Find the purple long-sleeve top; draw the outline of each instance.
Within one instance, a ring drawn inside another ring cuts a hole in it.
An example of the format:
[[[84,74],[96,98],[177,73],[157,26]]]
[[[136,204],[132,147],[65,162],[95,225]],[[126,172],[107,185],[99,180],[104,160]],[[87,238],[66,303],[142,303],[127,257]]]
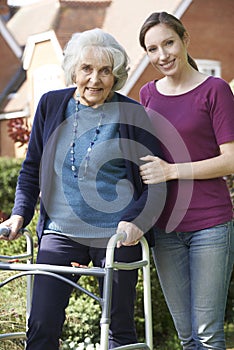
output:
[[[179,95],[164,95],[158,92],[154,80],[148,83],[140,90],[140,99],[142,104],[147,107],[151,120],[155,127],[157,136],[160,140],[164,159],[171,163],[188,163],[216,157],[220,154],[220,145],[234,140],[234,97],[229,85],[222,78],[208,77],[204,82],[190,91]],[[223,223],[232,219],[232,205],[229,192],[224,177],[210,179],[168,181],[168,195],[166,205],[158,223],[160,227],[168,231],[174,230],[179,231],[193,231],[210,227]]]

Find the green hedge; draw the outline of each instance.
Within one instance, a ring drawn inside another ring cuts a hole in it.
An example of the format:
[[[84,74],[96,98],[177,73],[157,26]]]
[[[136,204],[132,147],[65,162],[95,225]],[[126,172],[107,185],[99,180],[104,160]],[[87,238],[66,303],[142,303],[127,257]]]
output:
[[[2,216],[6,215],[7,216],[10,214],[12,205],[14,200],[15,186],[22,162],[22,160],[20,159],[6,158],[0,158],[0,212]]]

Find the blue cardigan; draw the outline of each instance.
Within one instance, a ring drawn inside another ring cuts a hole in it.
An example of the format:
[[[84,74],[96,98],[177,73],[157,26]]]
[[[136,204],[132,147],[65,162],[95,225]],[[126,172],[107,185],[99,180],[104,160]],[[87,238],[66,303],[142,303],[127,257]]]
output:
[[[40,100],[37,109],[34,120],[26,157],[22,165],[17,184],[15,197],[15,201],[12,214],[20,215],[24,217],[24,227],[28,225],[34,214],[35,207],[40,196],[40,215],[37,227],[37,233],[40,240],[47,215],[43,202],[50,194],[50,182],[52,178],[50,175],[53,165],[53,159],[56,143],[53,139],[55,129],[65,120],[65,112],[68,102],[74,93],[75,88],[60,89],[62,90],[51,91],[43,95]],[[126,164],[127,174],[128,180],[132,183],[134,191],[134,202],[130,209],[124,213],[122,220],[132,222],[145,232],[151,246],[153,242],[151,227],[152,228],[161,211],[164,204],[166,195],[165,184],[153,185],[150,186],[144,185],[139,174],[140,157],[150,153],[155,155],[160,156],[160,151],[158,142],[155,136],[151,133],[153,128],[147,115],[143,107],[137,102],[123,95],[117,93],[120,111],[120,144]],[[48,144],[50,144],[46,151],[46,157],[43,157],[43,152]]]

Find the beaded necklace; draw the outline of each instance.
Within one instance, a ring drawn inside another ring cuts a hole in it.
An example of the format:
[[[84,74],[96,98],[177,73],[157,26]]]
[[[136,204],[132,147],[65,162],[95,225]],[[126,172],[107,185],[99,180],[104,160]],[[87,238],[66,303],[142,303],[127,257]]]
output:
[[[102,121],[105,116],[106,115],[102,112],[101,112],[99,121],[95,130],[94,136],[92,140],[91,140],[87,149],[86,154],[84,160],[84,166],[83,175],[78,177],[78,170],[76,165],[75,164],[75,143],[77,136],[78,129],[79,109],[79,103],[78,97],[75,101],[75,111],[73,123],[73,135],[72,140],[70,144],[70,152],[71,168],[74,177],[79,179],[80,180],[84,180],[87,174],[88,168],[89,168],[90,156],[92,149],[94,145],[97,140],[102,125]]]

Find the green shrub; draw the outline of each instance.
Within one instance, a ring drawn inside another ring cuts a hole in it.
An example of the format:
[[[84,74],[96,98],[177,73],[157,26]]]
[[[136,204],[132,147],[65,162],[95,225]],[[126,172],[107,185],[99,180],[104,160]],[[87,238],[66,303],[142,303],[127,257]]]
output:
[[[71,342],[76,346],[81,343],[87,338],[91,340],[89,341],[93,344],[99,343],[99,338],[100,330],[99,325],[101,313],[101,308],[98,302],[81,292],[73,292],[70,299],[69,305],[66,312],[67,316],[63,329],[63,336],[62,334],[63,345],[62,349],[67,350],[71,349]],[[82,276],[79,282],[81,286],[98,295],[98,290],[96,278],[91,276],[87,277],[86,276]]]
[[[18,177],[22,162],[22,159],[6,158],[0,158],[0,212],[1,212],[7,215],[10,215],[12,206],[13,206],[14,200],[15,189]]]

